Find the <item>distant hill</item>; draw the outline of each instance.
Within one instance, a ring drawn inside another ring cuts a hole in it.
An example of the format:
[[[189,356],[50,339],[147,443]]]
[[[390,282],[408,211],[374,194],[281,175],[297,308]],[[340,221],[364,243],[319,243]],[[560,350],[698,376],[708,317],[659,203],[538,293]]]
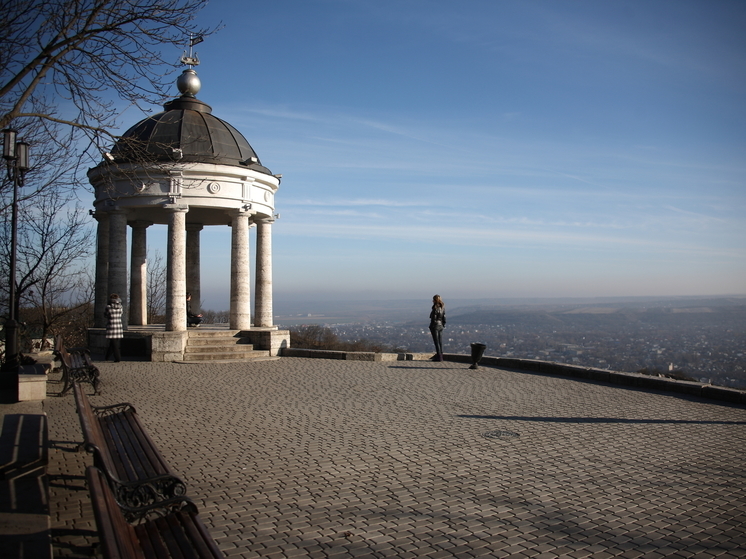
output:
[[[619,324],[623,321],[643,320],[642,315],[650,310],[647,320],[655,320],[656,313],[715,314],[723,312],[742,313],[746,303],[746,296],[727,297],[634,297],[534,299],[446,299],[449,320],[455,324],[456,316],[466,324],[498,324],[502,321],[523,321],[527,324],[557,320],[559,324],[574,322],[563,315],[577,315],[574,324],[605,324],[604,318],[593,321],[590,315],[605,316]],[[274,304],[277,324],[325,323],[378,323],[385,322],[412,325],[427,321],[431,303],[429,296],[420,299],[384,300],[318,300],[312,299],[300,301],[283,298],[276,294]]]
[[[576,331],[615,330],[629,326],[643,328],[647,325],[657,328],[672,328],[678,325],[699,326],[728,324],[734,327],[746,328],[746,304],[705,305],[703,301],[699,301],[693,306],[623,306],[613,307],[608,305],[598,306],[584,306],[549,310],[532,308],[479,310],[460,313],[452,312],[448,319],[451,325],[481,325],[518,327]]]

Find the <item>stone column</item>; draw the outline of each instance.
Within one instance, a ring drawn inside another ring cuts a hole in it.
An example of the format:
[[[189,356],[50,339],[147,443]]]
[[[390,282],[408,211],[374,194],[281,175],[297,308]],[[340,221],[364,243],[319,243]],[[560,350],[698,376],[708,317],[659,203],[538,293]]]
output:
[[[99,328],[105,327],[107,322],[104,313],[108,300],[109,293],[108,284],[109,250],[109,216],[106,212],[100,211],[95,211],[94,216],[98,223],[97,230],[96,269],[95,282],[94,327]]]
[[[153,222],[139,220],[130,223],[132,230],[130,272],[130,317],[129,324],[134,325],[147,325],[147,319],[147,237],[146,230]]]
[[[186,224],[186,291],[192,294],[191,305],[191,311],[195,314],[200,314],[201,302],[200,248],[200,233],[203,228],[203,224]]]
[[[185,331],[187,327],[186,316],[186,267],[185,226],[188,207],[172,204],[165,204],[164,209],[169,212],[168,227],[167,254],[166,322],[165,331]]]
[[[239,330],[248,330],[251,324],[250,309],[250,258],[249,241],[250,213],[238,210],[231,214],[232,222],[231,269],[230,314],[230,329]]]
[[[259,327],[273,327],[272,266],[272,226],[274,219],[262,219],[257,222],[255,284],[255,301],[254,324]]]
[[[127,255],[126,250],[127,246],[127,216],[125,211],[118,209],[109,211],[109,241],[108,288],[109,294],[117,293],[122,301],[124,309],[122,320],[125,330],[129,322],[129,312],[127,300]]]

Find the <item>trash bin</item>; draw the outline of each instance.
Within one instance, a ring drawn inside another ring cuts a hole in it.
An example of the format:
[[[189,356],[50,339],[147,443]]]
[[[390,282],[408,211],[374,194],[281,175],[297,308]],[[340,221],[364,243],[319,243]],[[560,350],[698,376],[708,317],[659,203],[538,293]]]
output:
[[[477,369],[479,361],[481,360],[486,349],[486,345],[482,343],[471,343],[471,355],[472,365],[468,368],[473,369]]]

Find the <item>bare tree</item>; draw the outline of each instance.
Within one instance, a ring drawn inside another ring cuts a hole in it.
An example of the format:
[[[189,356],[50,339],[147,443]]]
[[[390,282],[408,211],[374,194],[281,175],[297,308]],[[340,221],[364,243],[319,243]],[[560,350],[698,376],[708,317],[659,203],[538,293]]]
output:
[[[163,322],[165,318],[166,298],[166,284],[167,270],[165,261],[160,251],[156,250],[152,252],[148,252],[147,261],[147,322],[151,324]]]
[[[144,107],[163,99],[168,82],[164,67],[175,68],[175,60],[166,60],[160,49],[165,46],[182,47],[194,33],[199,36],[210,34],[212,30],[192,28],[192,20],[208,0],[36,0],[0,0],[0,12],[4,14],[0,27],[0,128],[37,121],[45,126],[64,125],[71,131],[69,136],[57,139],[59,146],[66,148],[85,138],[89,141],[82,147],[96,159],[113,138],[109,132],[115,125],[114,94],[129,104]]]
[[[78,313],[81,308],[90,305],[92,298],[92,284],[86,266],[86,259],[91,255],[93,247],[93,236],[89,221],[83,209],[73,201],[71,193],[63,194],[57,189],[48,189],[29,201],[20,204],[17,246],[17,292],[20,306],[27,318],[33,315],[35,328],[40,338],[45,339],[70,313]],[[9,215],[5,212],[0,230],[0,273],[6,275],[9,258],[10,230]],[[3,299],[7,302],[8,294],[8,284],[3,282],[1,290]]]
[[[203,317],[203,324],[213,324],[228,323],[230,320],[230,311],[225,310],[221,311],[216,311],[202,308],[201,310]]]

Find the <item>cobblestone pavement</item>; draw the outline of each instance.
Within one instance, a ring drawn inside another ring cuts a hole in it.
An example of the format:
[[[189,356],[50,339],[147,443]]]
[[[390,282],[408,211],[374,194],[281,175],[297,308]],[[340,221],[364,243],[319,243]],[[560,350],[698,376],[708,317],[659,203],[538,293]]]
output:
[[[227,557],[312,558],[383,557],[625,557],[746,557],[746,408],[684,396],[629,389],[582,381],[449,363],[411,362],[381,363],[285,358],[275,361],[235,364],[100,363],[104,394],[90,397],[95,406],[131,401],[174,469],[184,477],[207,525]],[[97,536],[82,471],[91,458],[74,448],[82,439],[72,396],[45,399],[52,444],[50,471],[53,538],[57,557],[89,557]]]

